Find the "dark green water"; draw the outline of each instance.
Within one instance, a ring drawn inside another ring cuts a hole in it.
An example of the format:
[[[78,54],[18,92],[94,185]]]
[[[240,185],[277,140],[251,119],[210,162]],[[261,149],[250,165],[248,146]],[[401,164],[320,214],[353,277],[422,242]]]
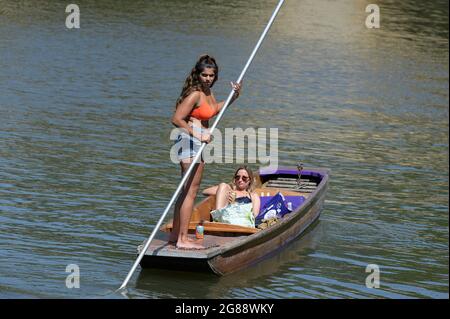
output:
[[[115,293],[135,260],[135,247],[147,238],[179,182],[179,168],[169,160],[171,116],[185,76],[199,55],[208,52],[216,57],[222,70],[214,92],[222,100],[229,94],[229,81],[236,80],[277,1],[77,1],[81,11],[81,29],[65,29],[65,3],[58,1],[0,1],[0,298],[123,298]],[[381,10],[381,29],[367,29],[365,7],[371,1],[287,1],[246,76],[242,96],[226,113],[218,128],[232,127],[279,128],[279,164],[291,165],[300,160],[308,166],[331,168],[332,176],[325,209],[316,227],[281,253],[256,266],[222,278],[208,275],[138,270],[129,285],[127,298],[449,298],[448,246],[449,194],[449,124],[448,3],[444,1],[376,1]],[[237,164],[212,164],[206,167],[203,187],[227,180]],[[380,289],[370,289],[365,286],[367,264],[380,265]],[[67,289],[65,284],[67,264],[80,266],[80,289]]]

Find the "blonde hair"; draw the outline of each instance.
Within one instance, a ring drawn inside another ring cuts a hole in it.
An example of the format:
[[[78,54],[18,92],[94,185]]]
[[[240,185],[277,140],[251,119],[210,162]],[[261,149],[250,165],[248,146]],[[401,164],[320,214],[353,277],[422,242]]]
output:
[[[255,182],[252,170],[248,167],[244,165],[237,168],[233,176],[233,178],[229,185],[234,190],[236,189],[235,182],[234,184],[234,179],[237,174],[240,170],[245,170],[247,173],[249,177],[249,184],[247,187],[246,191],[250,193],[250,194],[254,191],[255,187]]]

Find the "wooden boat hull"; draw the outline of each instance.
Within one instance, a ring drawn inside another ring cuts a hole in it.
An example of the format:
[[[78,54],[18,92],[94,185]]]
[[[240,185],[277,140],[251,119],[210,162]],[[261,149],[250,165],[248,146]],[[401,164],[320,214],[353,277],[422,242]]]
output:
[[[268,255],[276,252],[298,237],[312,224],[319,218],[323,205],[323,200],[316,199],[308,208],[306,208],[288,222],[281,224],[275,224],[269,233],[265,234],[253,234],[262,238],[255,238],[250,241],[215,257],[208,261],[211,268],[216,274],[221,275],[239,270],[239,269],[247,267],[260,261]]]
[[[203,244],[207,248],[210,244],[214,246],[205,250],[178,250],[167,243],[169,233],[160,231],[151,244],[140,264],[142,268],[158,268],[189,271],[212,272],[218,275],[223,275],[240,270],[258,262],[274,254],[295,239],[302,235],[308,227],[318,219],[323,208],[328,185],[329,173],[324,169],[310,169],[303,172],[304,176],[309,176],[320,179],[316,188],[307,198],[304,203],[293,212],[287,215],[277,223],[264,230],[251,234],[237,233],[232,237],[226,237],[214,234],[206,235]],[[265,175],[264,171],[260,171],[258,176],[262,179],[280,175],[286,176],[290,175],[294,176],[297,172],[296,168],[280,168],[273,174]],[[269,190],[264,187],[260,190]]]

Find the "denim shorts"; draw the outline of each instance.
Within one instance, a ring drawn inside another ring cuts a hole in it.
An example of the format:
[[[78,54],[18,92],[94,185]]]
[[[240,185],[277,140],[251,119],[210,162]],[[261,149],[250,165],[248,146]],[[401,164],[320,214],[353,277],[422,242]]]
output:
[[[177,137],[174,144],[177,144],[178,151],[177,156],[179,161],[184,160],[182,159],[192,158],[196,156],[200,149],[202,144],[200,140],[185,132],[181,132]],[[201,133],[206,132],[206,129],[194,127],[194,131],[195,130]]]

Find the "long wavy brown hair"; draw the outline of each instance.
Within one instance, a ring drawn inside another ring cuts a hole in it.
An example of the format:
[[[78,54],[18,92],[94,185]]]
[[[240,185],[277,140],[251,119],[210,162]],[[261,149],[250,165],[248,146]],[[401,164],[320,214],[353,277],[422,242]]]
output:
[[[176,107],[188,96],[195,91],[202,91],[202,85],[199,76],[204,70],[206,68],[213,68],[215,72],[215,76],[211,86],[212,87],[218,78],[219,68],[214,57],[209,55],[205,54],[200,56],[194,67],[188,76],[185,81],[180,95],[176,102]]]
[[[250,181],[248,186],[246,190],[248,192],[251,194],[254,191],[255,187],[255,181],[252,170],[247,166],[241,166],[237,168],[233,176],[233,178],[231,182],[229,184],[232,189],[235,190],[236,188],[234,181],[234,179],[237,174],[240,170],[244,170],[247,172]]]

